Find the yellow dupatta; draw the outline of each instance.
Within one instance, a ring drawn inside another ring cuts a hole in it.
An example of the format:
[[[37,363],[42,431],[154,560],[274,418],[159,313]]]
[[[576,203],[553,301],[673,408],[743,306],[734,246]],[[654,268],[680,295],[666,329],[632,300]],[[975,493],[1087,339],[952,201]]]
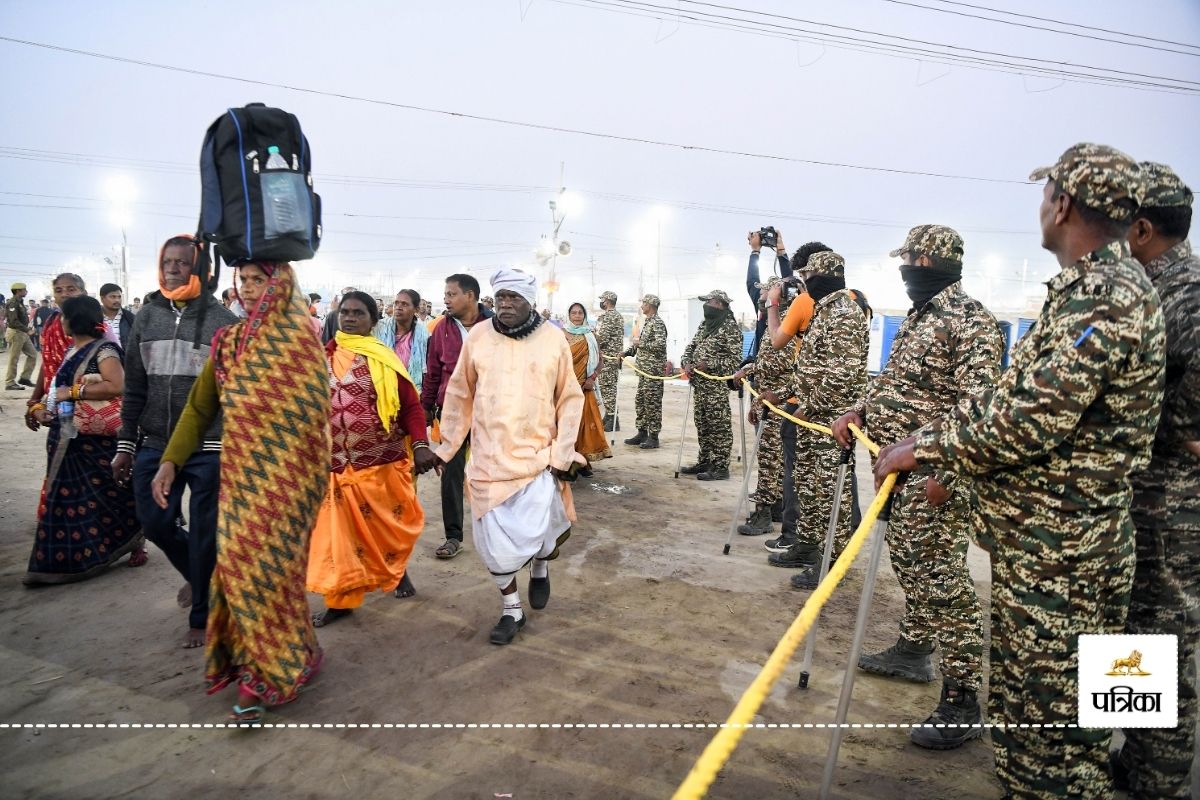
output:
[[[378,413],[385,431],[390,432],[392,422],[397,416],[400,410],[400,399],[397,385],[390,373],[395,373],[412,384],[412,379],[403,363],[393,350],[372,336],[351,335],[338,330],[335,337],[337,345],[366,358],[376,396]]]

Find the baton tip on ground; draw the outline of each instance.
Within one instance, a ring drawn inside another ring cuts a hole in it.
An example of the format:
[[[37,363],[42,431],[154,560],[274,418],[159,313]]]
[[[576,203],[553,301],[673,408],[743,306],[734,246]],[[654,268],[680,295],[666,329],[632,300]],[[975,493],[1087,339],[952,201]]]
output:
[[[809,685],[809,671],[802,671],[800,674],[798,686],[801,689],[807,689]]]
[[[728,555],[730,552],[730,543],[729,545],[728,543],[724,545],[723,550],[723,555]]]

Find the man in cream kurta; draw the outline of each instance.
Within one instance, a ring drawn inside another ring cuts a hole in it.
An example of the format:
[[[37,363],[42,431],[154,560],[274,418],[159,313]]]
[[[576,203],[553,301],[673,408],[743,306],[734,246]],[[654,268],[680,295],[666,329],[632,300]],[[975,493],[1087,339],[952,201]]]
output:
[[[471,450],[466,476],[475,546],[503,594],[503,615],[490,634],[494,644],[509,644],[525,622],[515,575],[527,563],[531,563],[530,605],[540,610],[549,600],[548,561],[555,557],[575,518],[570,492],[564,479],[573,479],[572,466],[586,463],[574,448],[584,404],[567,342],[558,328],[544,323],[534,308],[536,280],[523,272],[505,269],[491,276],[497,312],[493,320],[471,329],[447,388],[441,423],[442,442],[434,454],[443,462],[449,461],[470,434]]]

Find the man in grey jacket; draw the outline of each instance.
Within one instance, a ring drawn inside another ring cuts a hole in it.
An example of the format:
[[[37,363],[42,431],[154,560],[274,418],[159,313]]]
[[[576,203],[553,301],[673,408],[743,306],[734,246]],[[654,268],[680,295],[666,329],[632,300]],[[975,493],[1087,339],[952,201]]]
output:
[[[139,520],[147,538],[159,547],[190,586],[189,630],[182,646],[189,648],[203,646],[208,609],[209,582],[216,558],[216,533],[221,437],[220,418],[206,431],[202,446],[180,469],[166,509],[160,509],[153,499],[150,486],[165,447],[183,411],[192,386],[208,357],[215,331],[237,321],[237,317],[210,294],[200,291],[199,279],[191,274],[197,250],[191,237],[181,236],[167,240],[160,254],[160,292],[153,293],[136,317],[126,346],[125,383],[118,451],[112,465],[117,482],[132,482]],[[180,523],[184,487],[191,489],[187,529]],[[181,603],[188,593],[181,592]]]

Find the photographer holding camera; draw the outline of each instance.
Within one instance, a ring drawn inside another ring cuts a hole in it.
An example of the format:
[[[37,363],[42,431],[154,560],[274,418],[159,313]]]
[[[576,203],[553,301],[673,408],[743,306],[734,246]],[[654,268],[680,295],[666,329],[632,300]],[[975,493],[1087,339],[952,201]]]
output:
[[[765,285],[759,270],[760,252],[763,247],[775,248],[779,278],[788,279],[792,277],[792,267],[780,232],[773,227],[764,227],[757,231],[752,231],[747,234],[747,239],[751,249],[746,278],[746,287],[752,306],[758,310],[758,314],[752,348],[743,365],[752,363],[757,355],[762,338],[767,329],[767,316],[763,303],[764,298],[761,290]]]

